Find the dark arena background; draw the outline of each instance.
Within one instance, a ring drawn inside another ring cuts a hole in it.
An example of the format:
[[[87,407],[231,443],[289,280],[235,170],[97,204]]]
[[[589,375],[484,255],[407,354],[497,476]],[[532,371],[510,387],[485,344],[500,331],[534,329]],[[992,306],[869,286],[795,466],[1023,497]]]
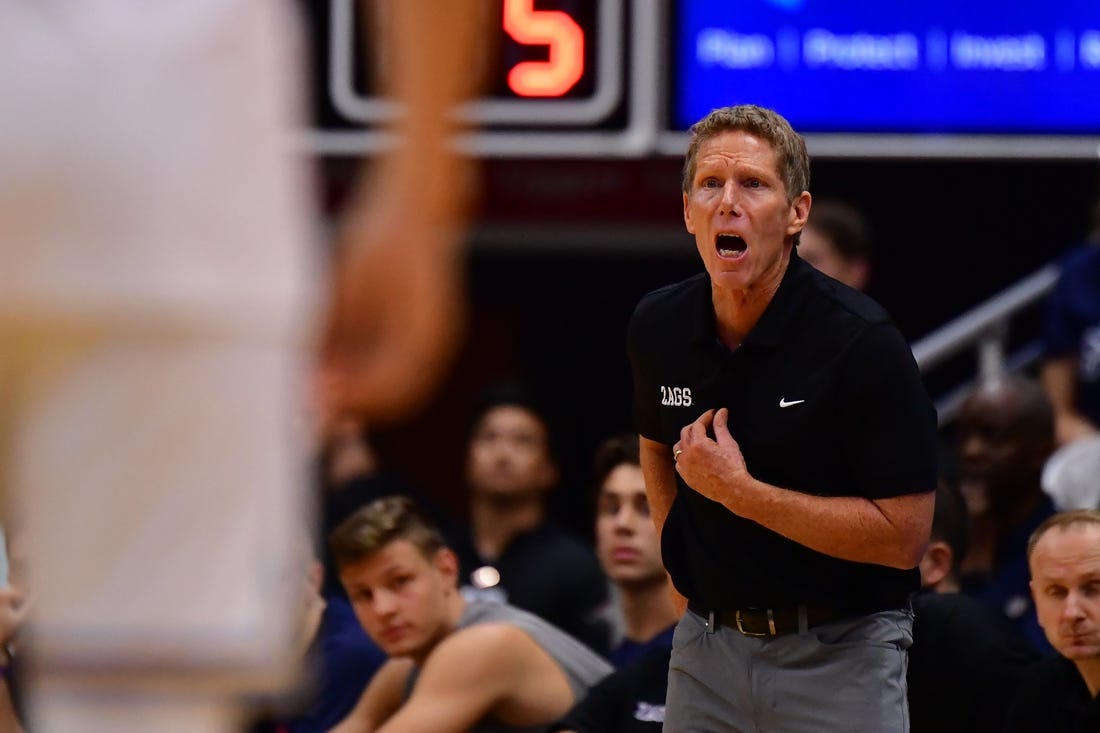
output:
[[[875,251],[869,294],[884,305],[913,343],[1042,268],[1085,235],[1100,182],[1100,34],[1100,12],[1033,8],[1009,23],[984,20],[979,9],[938,2],[898,19],[893,4],[830,3],[827,14],[814,2],[647,2],[643,0],[545,0],[532,12],[557,12],[581,46],[556,38],[524,44],[522,29],[500,27],[501,0],[487,0],[485,57],[491,91],[465,114],[479,130],[460,144],[484,161],[479,213],[468,244],[469,324],[464,347],[430,404],[401,422],[377,427],[375,439],[384,463],[461,515],[466,510],[462,475],[468,407],[484,385],[498,377],[519,377],[531,383],[552,411],[564,476],[556,507],[564,522],[585,535],[591,525],[587,502],[591,454],[602,438],[631,429],[630,376],[624,346],[626,321],[643,293],[701,270],[692,240],[683,230],[679,179],[687,125],[715,105],[754,102],[777,108],[806,136],[813,161],[811,193],[817,198],[840,198],[860,208],[871,225]],[[302,0],[313,46],[314,118],[305,142],[320,166],[324,207],[335,217],[358,162],[382,149],[375,129],[389,115],[356,65],[366,23],[353,0]],[[925,375],[933,397],[943,396],[976,373],[972,347]],[[562,66],[558,86],[519,86],[508,73],[525,62]],[[1008,348],[1023,344],[1037,334],[1038,308],[1032,305],[1006,320]]]

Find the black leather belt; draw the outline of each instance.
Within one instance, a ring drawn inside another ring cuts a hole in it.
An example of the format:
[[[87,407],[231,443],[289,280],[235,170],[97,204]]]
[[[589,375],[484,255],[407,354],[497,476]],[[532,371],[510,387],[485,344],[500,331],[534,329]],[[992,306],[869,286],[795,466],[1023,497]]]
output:
[[[735,629],[746,636],[765,637],[799,632],[799,611],[804,608],[807,628],[823,625],[852,615],[831,608],[812,606],[798,606],[778,608],[750,608],[722,611],[706,612],[689,605],[692,611],[708,621]]]

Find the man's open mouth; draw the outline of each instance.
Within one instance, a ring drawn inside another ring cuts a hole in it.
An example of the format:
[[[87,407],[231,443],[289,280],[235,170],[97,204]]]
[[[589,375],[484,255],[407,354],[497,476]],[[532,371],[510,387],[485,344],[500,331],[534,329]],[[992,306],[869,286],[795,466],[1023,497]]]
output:
[[[715,239],[715,246],[720,256],[734,258],[739,256],[747,250],[747,245],[743,239],[738,235],[726,233],[719,233]]]

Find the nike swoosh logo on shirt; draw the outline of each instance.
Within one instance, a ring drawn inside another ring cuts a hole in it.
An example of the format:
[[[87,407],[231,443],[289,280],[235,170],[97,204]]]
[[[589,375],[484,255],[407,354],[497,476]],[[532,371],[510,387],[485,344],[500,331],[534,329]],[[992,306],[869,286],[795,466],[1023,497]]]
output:
[[[805,402],[804,398],[799,400],[786,401],[785,398],[781,398],[779,405],[782,408],[784,408],[795,405]]]

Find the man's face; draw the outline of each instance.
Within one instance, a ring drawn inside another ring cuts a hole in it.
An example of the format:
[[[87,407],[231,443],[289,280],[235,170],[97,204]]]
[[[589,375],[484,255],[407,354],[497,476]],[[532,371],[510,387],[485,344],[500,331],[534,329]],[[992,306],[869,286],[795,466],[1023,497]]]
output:
[[[735,130],[721,133],[703,142],[698,149],[695,174],[689,191],[684,194],[684,217],[687,231],[694,234],[698,251],[715,287],[728,290],[749,291],[760,282],[777,284],[782,277],[790,238],[802,229],[810,209],[810,195],[803,191],[790,203],[779,171],[776,152],[768,142],[744,131]]]
[[[619,585],[646,584],[665,581],[667,576],[662,560],[659,537],[649,513],[643,477],[640,467],[630,464],[620,464],[608,475],[600,489],[597,505],[596,533],[597,553],[604,571],[611,580]]]
[[[519,406],[501,406],[489,410],[479,422],[470,441],[467,468],[467,477],[470,487],[477,493],[513,498],[542,492],[550,488],[556,479],[556,472],[550,456],[545,426],[533,413]]]
[[[1011,392],[1002,386],[982,387],[967,399],[960,413],[957,426],[959,486],[974,517],[988,513],[1001,514],[1013,508],[1027,492],[1037,490],[1043,457],[1043,446],[1036,442],[1035,431],[1028,429]]]
[[[1030,558],[1031,587],[1039,622],[1052,646],[1070,660],[1100,659],[1100,525],[1081,523],[1050,529],[1038,541]]]
[[[456,592],[457,565],[453,553],[445,548],[437,551],[431,559],[425,557],[418,547],[408,540],[398,539],[389,543],[371,556],[343,567],[339,574],[360,623],[369,636],[391,657],[410,656],[422,658],[450,631],[452,622],[449,601]]]

